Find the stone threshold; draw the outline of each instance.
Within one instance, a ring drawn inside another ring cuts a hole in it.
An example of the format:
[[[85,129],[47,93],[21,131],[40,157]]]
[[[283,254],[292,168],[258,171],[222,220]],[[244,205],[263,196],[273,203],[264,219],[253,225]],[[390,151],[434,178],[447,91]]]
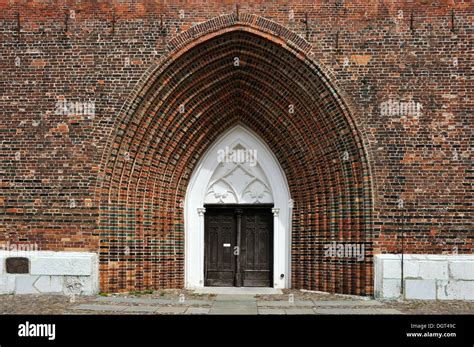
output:
[[[204,287],[193,290],[195,294],[212,294],[223,295],[227,294],[232,295],[266,295],[279,294],[283,294],[282,290],[274,288],[266,287]]]

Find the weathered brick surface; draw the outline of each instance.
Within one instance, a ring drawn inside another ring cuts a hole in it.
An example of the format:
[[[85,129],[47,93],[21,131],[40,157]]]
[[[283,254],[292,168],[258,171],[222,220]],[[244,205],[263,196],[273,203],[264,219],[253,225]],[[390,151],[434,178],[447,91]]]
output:
[[[471,2],[453,2],[329,1],[254,1],[237,6],[231,1],[217,2],[84,2],[0,1],[0,151],[0,242],[37,243],[45,250],[88,250],[101,252],[101,290],[183,287],[184,237],[182,208],[187,182],[197,161],[220,133],[237,122],[247,125],[268,142],[285,171],[295,203],[293,221],[292,265],[294,287],[360,294],[372,293],[372,252],[405,252],[416,253],[472,253],[472,112],[473,8]],[[330,241],[366,242],[369,257],[362,263],[324,259],[321,248]],[[95,115],[80,110],[66,115],[56,109],[61,102],[95,103]],[[383,104],[390,100],[422,106],[419,112],[386,113]],[[241,66],[233,65],[237,56]]]

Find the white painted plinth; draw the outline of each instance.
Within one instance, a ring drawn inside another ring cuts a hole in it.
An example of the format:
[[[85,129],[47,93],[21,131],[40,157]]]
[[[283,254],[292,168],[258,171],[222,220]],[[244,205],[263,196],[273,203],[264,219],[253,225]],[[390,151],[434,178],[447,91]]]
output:
[[[97,253],[75,252],[29,251],[12,252],[6,251],[0,251],[0,294],[29,294],[54,293],[84,295],[91,295],[99,292],[99,282],[98,257]],[[29,262],[29,274],[7,274],[5,261],[9,257],[21,257],[28,258]]]
[[[392,299],[444,300],[474,300],[474,255],[439,255],[405,254],[403,264],[403,283],[404,287],[403,296],[401,292],[401,254],[381,254],[375,256],[375,296],[379,298]]]

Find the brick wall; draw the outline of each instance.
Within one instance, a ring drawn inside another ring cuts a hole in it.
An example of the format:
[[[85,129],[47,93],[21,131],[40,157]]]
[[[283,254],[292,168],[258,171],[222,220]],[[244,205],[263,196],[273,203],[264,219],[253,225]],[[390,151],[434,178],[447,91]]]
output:
[[[360,294],[372,294],[372,253],[400,253],[402,246],[409,253],[472,253],[472,99],[473,7],[469,2],[381,1],[247,2],[236,7],[235,2],[72,2],[57,3],[22,1],[0,1],[1,93],[0,240],[15,243],[38,243],[43,250],[101,250],[101,290],[179,287],[183,285],[184,237],[181,205],[189,176],[204,151],[222,131],[240,121],[266,139],[285,171],[295,203],[293,222],[292,267],[294,287]],[[364,263],[322,260],[322,247],[330,241],[365,242],[369,255]],[[208,37],[215,28],[223,35]],[[240,68],[235,69],[234,58],[239,56]],[[227,30],[238,26],[247,30]]]

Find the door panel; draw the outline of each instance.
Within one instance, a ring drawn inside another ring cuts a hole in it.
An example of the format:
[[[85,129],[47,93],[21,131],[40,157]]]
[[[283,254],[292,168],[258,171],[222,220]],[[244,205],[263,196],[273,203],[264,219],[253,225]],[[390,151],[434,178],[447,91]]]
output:
[[[244,210],[242,217],[242,255],[241,260],[243,264],[242,267],[243,286],[260,287],[258,286],[267,287],[272,286],[273,276],[273,216],[270,210],[252,209]]]
[[[235,257],[233,254],[233,247],[235,246],[236,232],[236,226],[234,213],[230,210],[211,210],[205,212],[205,243],[206,247],[205,256],[205,286],[233,286],[235,274]]]
[[[239,208],[206,208],[205,219],[205,286],[250,286],[271,287],[273,280],[273,216],[270,208],[243,208],[239,206]],[[234,248],[240,244],[239,252],[234,252]],[[237,239],[240,234],[240,240]]]

